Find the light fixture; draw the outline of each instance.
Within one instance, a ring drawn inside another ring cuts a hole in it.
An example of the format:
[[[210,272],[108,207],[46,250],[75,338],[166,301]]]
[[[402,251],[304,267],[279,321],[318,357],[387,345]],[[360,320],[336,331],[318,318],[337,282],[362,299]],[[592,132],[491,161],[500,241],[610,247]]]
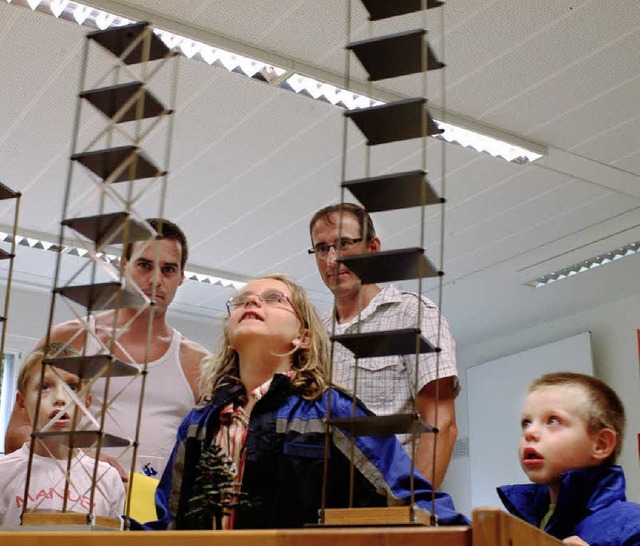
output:
[[[384,102],[280,67],[238,54],[156,27],[153,32],[170,48],[190,58],[198,58],[210,65],[218,67],[255,79],[350,110],[384,104]],[[461,123],[450,115],[442,115],[446,122],[434,114],[434,120],[444,132],[434,137],[513,163],[523,165],[541,158],[547,152],[545,147],[485,126],[471,119]],[[82,25],[101,29],[128,24],[135,21],[70,0],[5,0],[9,2],[49,12],[56,16]]]
[[[524,284],[536,288],[545,286],[551,283],[565,279],[580,273],[582,273],[632,255],[637,254],[640,250],[640,241],[636,241],[610,251],[582,261],[554,272],[547,274],[527,282]]]
[[[441,140],[475,150],[512,163],[523,165],[541,158],[545,154],[544,146],[531,144],[528,148],[517,143],[502,138],[488,134],[488,128],[482,132],[471,128],[442,121],[434,117],[435,122],[444,132],[433,137]],[[280,87],[321,100],[350,110],[375,106],[385,104],[384,102],[359,94],[298,74],[293,74]],[[467,124],[472,125],[472,119]]]
[[[34,249],[55,252],[61,252],[73,256],[88,257],[89,251],[85,248],[65,244],[61,248],[58,243],[54,243],[43,239],[16,235],[16,243],[21,246],[25,246]],[[246,283],[242,281],[208,273],[196,273],[185,269],[185,278],[192,281],[199,282],[204,284],[217,285],[239,289],[243,287]],[[99,252],[95,255],[105,262],[118,267],[120,258],[117,255],[104,252]],[[13,234],[0,231],[0,242],[5,242],[12,243]]]
[[[384,102],[373,99],[364,95],[340,88],[330,84],[321,82],[312,78],[297,74],[293,74],[282,83],[279,87],[301,94],[305,94],[317,100],[321,100],[346,109],[350,110],[369,107],[384,104]]]
[[[229,71],[266,82],[272,83],[285,74],[286,70],[251,58],[209,45],[199,41],[159,28],[155,27],[154,32],[165,44],[169,48],[182,54],[186,57],[199,59],[212,66],[223,68]],[[59,18],[70,21],[74,21],[80,25],[102,30],[134,23],[135,21],[103,10],[68,0],[5,0],[9,3],[30,7],[32,9],[50,13]]]
[[[434,119],[436,123],[444,132],[434,137],[450,143],[458,144],[464,147],[471,148],[479,152],[485,153],[497,158],[521,165],[529,163],[542,157],[544,150],[538,147],[536,150],[523,147],[498,138],[493,137],[483,133]]]

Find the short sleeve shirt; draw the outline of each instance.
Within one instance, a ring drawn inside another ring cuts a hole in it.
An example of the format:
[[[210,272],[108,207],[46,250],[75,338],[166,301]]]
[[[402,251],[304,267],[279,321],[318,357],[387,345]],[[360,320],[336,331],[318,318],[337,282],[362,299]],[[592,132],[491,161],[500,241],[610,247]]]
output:
[[[409,328],[420,328],[422,335],[435,347],[440,347],[441,352],[421,354],[417,359],[415,354],[365,358],[358,359],[356,394],[370,410],[379,415],[410,413],[414,411],[414,401],[418,392],[425,386],[437,378],[457,377],[455,343],[446,320],[433,302],[412,292],[401,292],[392,285],[386,285],[360,314],[344,324],[335,324],[335,335]],[[332,381],[353,392],[354,386],[356,361],[353,354],[340,343],[334,343]],[[328,332],[332,334],[332,312],[323,315],[323,322]],[[418,323],[418,313],[422,305],[420,325]],[[400,438],[405,445],[408,439]]]

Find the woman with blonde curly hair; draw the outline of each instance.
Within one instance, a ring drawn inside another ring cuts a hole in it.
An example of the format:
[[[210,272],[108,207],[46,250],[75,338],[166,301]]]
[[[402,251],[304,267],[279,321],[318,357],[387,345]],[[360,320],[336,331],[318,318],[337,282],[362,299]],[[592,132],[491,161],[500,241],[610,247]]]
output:
[[[328,340],[316,310],[303,289],[284,275],[274,274],[250,281],[227,302],[228,314],[217,354],[203,361],[201,379],[202,401],[185,419],[178,432],[178,440],[156,493],[156,504],[159,520],[144,526],[149,529],[212,529],[214,519],[224,528],[288,528],[317,523],[325,483],[325,507],[347,507],[350,502],[350,482],[353,478],[352,506],[384,506],[408,501],[411,464],[395,436],[351,437],[326,423],[330,404],[332,417],[364,416],[371,414],[363,405],[338,388],[330,388]],[[445,493],[433,492],[429,482],[416,473],[414,477],[414,499],[426,510],[435,510],[442,524],[463,524],[468,521],[454,509],[451,499]]]

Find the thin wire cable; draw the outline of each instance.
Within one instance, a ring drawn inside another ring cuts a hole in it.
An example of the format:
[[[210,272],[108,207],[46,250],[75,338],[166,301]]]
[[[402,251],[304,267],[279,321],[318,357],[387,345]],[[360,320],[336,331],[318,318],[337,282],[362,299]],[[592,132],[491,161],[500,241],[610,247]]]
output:
[[[14,220],[12,232],[12,237],[8,273],[6,282],[4,308],[2,319],[2,335],[0,341],[0,381],[3,376],[4,370],[4,359],[7,323],[9,312],[12,280],[13,276],[14,263],[16,251],[16,240],[18,227],[20,206],[21,202],[21,193],[19,192],[15,195],[16,201],[14,205]]]
[[[34,451],[36,439],[35,433],[40,414],[41,394],[40,389],[36,401],[36,405],[32,427],[33,432],[30,439],[30,445],[25,484],[23,509],[21,515],[21,519],[28,510],[28,494],[30,485]],[[81,110],[81,104],[79,98],[76,105],[76,114],[73,128],[71,146],[71,156],[75,153],[78,141]],[[62,255],[61,251],[63,246],[64,236],[64,226],[61,225],[59,236],[58,252],[55,269],[54,278],[54,287],[58,285],[60,274]],[[63,217],[67,210],[71,192],[71,180],[74,166],[72,161],[70,161],[67,173],[67,185],[65,191],[63,202]],[[80,93],[84,87],[86,74],[86,68],[88,57],[88,43],[85,42],[81,59],[81,75],[79,85]],[[46,335],[45,346],[49,346],[50,342],[50,333],[54,315],[55,308],[56,294],[52,292],[47,333]],[[44,373],[45,367],[41,365],[41,373],[40,382],[44,382]]]
[[[319,523],[323,524],[325,520],[325,513],[327,501],[328,473],[329,469],[329,452],[331,444],[332,431],[332,427],[329,423],[331,416],[332,393],[333,377],[333,362],[335,342],[332,338],[335,336],[336,314],[336,297],[334,293],[329,368],[329,376],[330,380],[327,396],[327,419],[325,435],[323,467],[323,476],[321,496],[321,505],[319,517]],[[346,116],[343,116],[343,130],[342,147],[341,170],[341,182],[346,179],[347,144],[348,130],[348,120]],[[346,42],[349,42],[351,31],[351,0],[346,0],[346,14],[345,18],[346,30]],[[345,49],[345,56],[344,79],[345,87],[349,85],[350,77],[350,60],[349,51]],[[353,493],[351,485],[353,482],[350,477],[350,507]],[[341,203],[344,199],[344,189],[341,185]],[[340,218],[339,227],[339,239],[341,236],[342,222]],[[336,274],[339,265],[336,261]]]
[[[152,304],[148,309],[148,319],[147,332],[144,350],[143,364],[141,375],[140,395],[135,428],[130,475],[130,480],[133,479],[137,459],[142,422],[142,413],[146,391],[146,384],[148,376],[148,367],[153,337],[153,327],[156,311],[156,307]],[[171,155],[175,115],[170,113],[166,136],[164,161],[158,215],[160,222],[158,226],[158,232],[163,232],[164,205],[167,193],[168,177]],[[174,58],[171,86],[170,109],[174,113],[177,105],[178,63]],[[150,47],[153,30],[149,26],[146,30],[147,36],[145,41],[143,74],[147,76],[147,66],[150,56]],[[127,530],[130,526],[130,513],[132,493],[132,487],[127,490],[127,503],[124,526]],[[154,254],[154,275],[159,275],[160,249],[159,245],[155,245]],[[154,301],[158,284],[153,281],[151,297]],[[169,58],[175,57],[171,52],[161,62],[166,62]],[[142,118],[142,111],[139,111],[139,117]]]
[[[440,196],[443,200],[441,205],[440,228],[439,270],[438,293],[438,308],[439,310],[438,321],[436,363],[436,393],[435,391],[436,403],[439,399],[439,393],[440,355],[441,357],[440,345],[442,329],[443,307],[443,288],[445,237],[446,213],[446,204],[445,200],[446,192],[446,146],[440,144],[441,156],[441,173]],[[441,61],[446,64],[445,47],[445,10],[441,7],[440,12],[441,54]],[[440,71],[442,95],[442,107],[446,117],[446,70],[442,69]],[[434,439],[433,459],[432,462],[435,482],[435,477],[437,461],[438,433],[436,433]],[[437,525],[437,516],[435,510],[435,489],[432,493],[432,517]],[[435,404],[434,421],[436,428],[438,424],[438,403]]]

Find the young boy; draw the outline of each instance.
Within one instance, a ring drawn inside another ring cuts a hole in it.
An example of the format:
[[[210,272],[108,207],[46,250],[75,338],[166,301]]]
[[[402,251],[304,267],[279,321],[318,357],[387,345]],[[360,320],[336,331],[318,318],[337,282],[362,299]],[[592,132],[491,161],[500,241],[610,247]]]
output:
[[[628,546],[640,544],[640,505],[626,501],[624,475],[622,469],[614,464],[621,449],[625,423],[624,408],[618,396],[607,384],[591,376],[565,372],[543,375],[528,388],[521,420],[522,432],[519,444],[519,457],[523,469],[534,485],[509,485],[498,488],[498,493],[508,511],[571,545],[612,545]]]
[[[52,422],[49,432],[71,431],[74,420],[79,421],[81,411],[72,400],[69,390],[75,393],[80,401],[89,407],[91,400],[87,384],[77,376],[62,369],[46,365],[43,382],[41,380],[42,360],[48,356],[67,357],[80,355],[75,349],[60,343],[50,345],[48,352],[38,348],[27,356],[19,373],[16,405],[26,411],[37,431],[41,431],[46,424]],[[92,507],[90,496],[95,460],[73,448],[66,507],[66,511],[118,518],[124,513],[125,488],[118,473],[112,466],[102,462],[98,462],[97,483]],[[68,439],[54,436],[35,440],[26,511],[43,512],[62,511],[65,494],[65,474],[69,457]],[[0,527],[17,527],[21,523],[30,446],[30,442],[26,442],[21,449],[0,458]],[[39,392],[40,396],[40,409],[36,420],[36,410]]]

